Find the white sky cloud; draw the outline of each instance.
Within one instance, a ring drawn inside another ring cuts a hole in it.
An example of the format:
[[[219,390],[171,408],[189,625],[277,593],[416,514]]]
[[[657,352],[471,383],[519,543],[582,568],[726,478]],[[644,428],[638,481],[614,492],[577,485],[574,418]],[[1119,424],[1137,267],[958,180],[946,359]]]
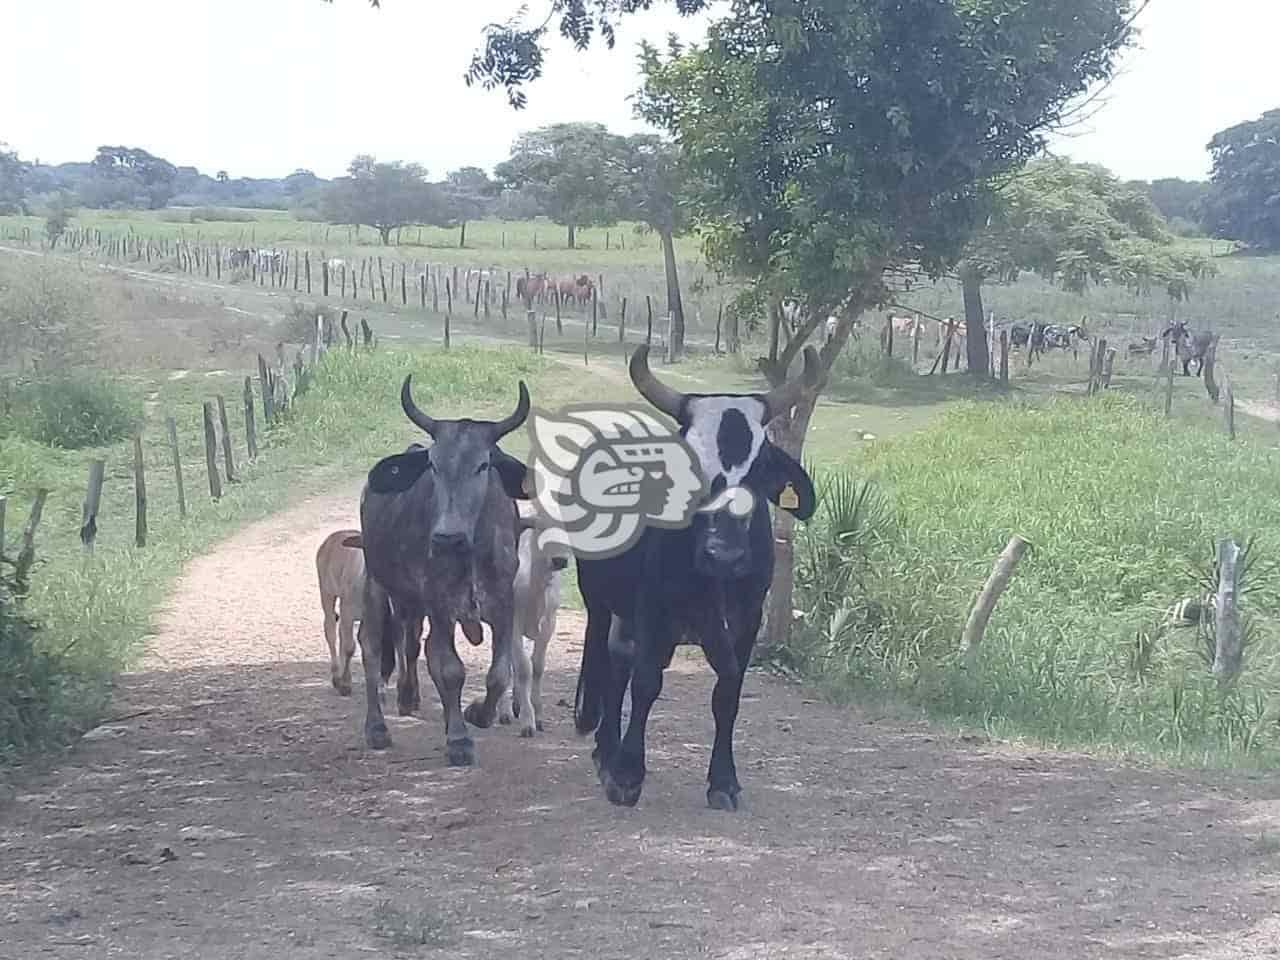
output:
[[[692,39],[702,26],[681,20],[669,5],[625,21],[617,50],[577,53],[558,41],[548,59],[545,78],[530,88],[530,108],[511,112],[502,93],[465,88],[461,78],[485,24],[511,15],[517,0],[471,0],[465,3],[386,0],[380,12],[357,0],[181,0],[0,0],[0,22],[5,34],[5,81],[0,87],[0,137],[28,158],[52,162],[90,159],[100,143],[139,145],[176,163],[248,176],[280,176],[302,166],[328,177],[340,173],[355,152],[421,162],[435,175],[468,163],[489,167],[505,157],[512,139],[522,130],[557,121],[597,120],[625,133],[640,129],[627,100],[637,81],[635,44],[642,37],[659,42],[673,29]],[[1142,19],[1142,45],[1129,53],[1104,107],[1084,128],[1054,144],[1059,153],[1107,165],[1123,177],[1205,176],[1209,164],[1203,147],[1215,131],[1280,105],[1273,41],[1280,29],[1280,6],[1269,0],[1155,0]]]

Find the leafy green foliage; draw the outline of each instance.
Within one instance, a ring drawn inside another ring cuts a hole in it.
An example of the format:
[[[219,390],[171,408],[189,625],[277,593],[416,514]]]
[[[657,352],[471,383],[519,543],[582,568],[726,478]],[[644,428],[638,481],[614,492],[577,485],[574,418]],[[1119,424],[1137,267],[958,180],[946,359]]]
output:
[[[0,214],[9,214],[23,211],[26,192],[26,182],[30,170],[29,165],[19,160],[17,153],[6,149],[6,145],[0,140]]]
[[[1123,184],[1103,167],[1049,158],[1034,161],[998,187],[993,196],[993,209],[987,225],[968,245],[960,273],[976,274],[979,279],[1013,282],[1025,269],[1078,294],[1092,284],[1111,282],[1142,292],[1161,286],[1175,301],[1186,298],[1194,281],[1210,269],[1207,258],[1178,244],[1157,209],[1142,191]]]
[[[129,391],[113,380],[99,373],[86,370],[71,370],[21,384],[14,390],[11,399],[11,427],[14,432],[37,442],[69,450],[106,445],[130,435],[140,423],[139,405]]]
[[[1041,149],[1045,133],[1062,119],[1074,97],[1111,73],[1116,53],[1128,42],[1129,0],[1079,0],[1049,5],[1003,0],[874,0],[854,5],[802,2],[780,6],[743,2],[712,27],[705,47],[644,52],[645,86],[639,103],[642,116],[670,131],[704,184],[695,201],[711,260],[727,272],[766,279],[775,293],[803,300],[817,318],[848,302],[857,311],[886,298],[885,269],[909,263],[935,276],[955,262],[982,207],[982,185],[1027,161]]]
[[[92,187],[93,196],[83,198],[92,206],[141,206],[152,209],[162,208],[175,193],[174,183],[178,172],[173,164],[142,149],[122,146],[100,146],[92,163],[92,170],[95,177]]]
[[[416,163],[378,162],[370,155],[360,155],[353,159],[348,169],[348,176],[334,181],[323,194],[321,205],[323,217],[333,223],[371,226],[378,231],[384,245],[389,243],[392,230],[411,224],[445,224],[450,219],[444,195],[440,189],[427,181],[427,171]]]
[[[530,190],[551,220],[569,228],[569,247],[574,248],[574,232],[577,227],[613,224],[625,213],[628,184],[624,167],[625,141],[598,123],[565,123],[552,125],[522,134],[515,142],[510,158],[495,167],[495,178],[507,188]]]
[[[1214,235],[1242,241],[1252,248],[1265,251],[1280,250],[1280,108],[1264,113],[1260,119],[1239,124],[1216,134],[1208,145],[1213,160],[1212,189],[1205,203],[1204,223]]]
[[[1209,182],[1176,178],[1159,178],[1150,182],[1134,181],[1128,186],[1142,190],[1172,227],[1177,223],[1182,223],[1196,233],[1202,230],[1204,206],[1211,189]]]

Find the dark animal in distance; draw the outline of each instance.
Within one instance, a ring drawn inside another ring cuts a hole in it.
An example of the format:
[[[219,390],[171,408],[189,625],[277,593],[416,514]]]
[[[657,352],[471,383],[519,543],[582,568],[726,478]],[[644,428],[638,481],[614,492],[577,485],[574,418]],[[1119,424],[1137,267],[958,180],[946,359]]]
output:
[[[1130,342],[1127,346],[1127,354],[1130,356],[1148,356],[1154,353],[1158,341],[1158,337],[1149,337],[1143,336],[1139,342]]]
[[[633,383],[649,404],[674,419],[701,466],[709,497],[685,529],[647,528],[637,543],[615,558],[578,558],[579,584],[588,615],[575,706],[577,731],[596,734],[593,757],[608,799],[615,804],[633,806],[639,799],[645,775],[645,731],[652,705],[662,690],[663,673],[679,643],[699,643],[717,678],[712,695],[715,736],[708,773],[707,803],[714,809],[737,810],[741,790],[733,754],[733,736],[745,670],[749,664],[773,570],[774,542],[768,500],[807,520],[815,510],[816,494],[804,467],[765,437],[765,425],[798,403],[803,388],[816,384],[818,359],[813,347],[805,348],[803,380],[788,381],[765,395],[683,394],[658,381],[647,366],[648,347],[637,347],[628,369]],[[632,706],[625,736],[621,732],[621,703],[629,685]]]
[[[1203,370],[1206,355],[1213,340],[1213,334],[1208,332],[1192,333],[1188,328],[1186,321],[1172,321],[1160,335],[1161,339],[1169,338],[1172,342],[1177,356],[1181,362],[1184,376],[1190,376],[1189,366],[1192,361],[1198,363],[1195,376],[1200,377]]]
[[[491,726],[511,675],[518,517],[514,500],[524,497],[525,465],[498,448],[498,441],[524,423],[530,408],[528,389],[521,380],[516,410],[502,421],[438,420],[419,410],[411,394],[411,377],[405,377],[400,400],[406,416],[435,441],[430,448],[416,447],[379,461],[370,472],[361,499],[361,534],[367,573],[364,606],[367,615],[358,632],[366,678],[366,742],[376,750],[391,745],[381,706],[381,680],[391,675],[387,657],[399,647],[402,668],[397,683],[398,712],[411,715],[420,708],[417,662],[423,617],[428,616],[427,664],[444,708],[447,760],[451,766],[474,763],[474,748],[466,722],[482,727]],[[456,622],[487,622],[491,628],[492,657],[484,700],[470,703],[464,716],[460,700],[466,672],[453,644]],[[527,689],[530,677],[516,677]],[[520,669],[525,658],[516,658],[515,669]]]

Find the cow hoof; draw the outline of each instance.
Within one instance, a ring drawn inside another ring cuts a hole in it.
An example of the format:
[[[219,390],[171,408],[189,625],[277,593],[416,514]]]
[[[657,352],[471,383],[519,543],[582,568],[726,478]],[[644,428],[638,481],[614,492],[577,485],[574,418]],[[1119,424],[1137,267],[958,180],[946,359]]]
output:
[[[535,735],[535,729],[531,727],[522,727],[519,735],[521,738],[532,739]]]
[[[446,748],[448,766],[470,766],[474,764],[474,745],[472,739],[468,737],[463,739],[447,743]]]
[[[464,709],[464,719],[470,724],[481,729],[485,729],[491,726],[493,721],[492,715],[487,714],[481,701],[473,701]]]
[[[338,694],[342,696],[350,696],[352,693],[352,686],[350,678],[333,678],[331,682]]]
[[[381,723],[366,728],[366,738],[368,746],[372,749],[377,750],[388,749],[391,745],[391,738],[388,729],[385,724]]]
[[[511,712],[503,711],[499,711],[498,718],[498,723],[505,726],[513,724],[516,718]]]
[[[541,732],[545,732],[545,725],[543,721],[539,720],[535,723],[537,731]]]
[[[707,793],[707,805],[712,809],[731,812],[738,810],[738,795],[734,792],[714,788],[710,788]]]
[[[606,796],[610,803],[616,806],[635,807],[640,797],[642,788],[642,783],[624,784],[617,782],[609,771],[605,770],[601,777],[605,787]]]

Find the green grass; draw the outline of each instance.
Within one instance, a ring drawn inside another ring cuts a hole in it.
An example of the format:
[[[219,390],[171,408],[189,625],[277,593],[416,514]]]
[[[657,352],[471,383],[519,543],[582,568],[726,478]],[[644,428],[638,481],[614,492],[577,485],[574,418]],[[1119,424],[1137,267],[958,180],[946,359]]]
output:
[[[399,450],[416,435],[395,400],[405,372],[414,371],[416,400],[425,408],[443,415],[501,415],[515,405],[514,381],[525,378],[537,396],[552,402],[580,388],[580,377],[516,349],[457,348],[449,352],[384,350],[354,356],[335,352],[323,358],[310,388],[281,423],[262,434],[257,462],[243,462],[242,376],[222,374],[134,384],[150,396],[144,448],[148,482],[149,544],[143,549],[133,546],[134,516],[131,451],[125,444],[77,451],[58,450],[14,435],[0,440],[0,489],[8,498],[8,555],[13,556],[30,500],[38,486],[52,489],[37,536],[37,563],[26,608],[40,624],[40,647],[61,654],[67,689],[75,689],[75,697],[59,696],[53,714],[27,740],[28,748],[61,741],[102,714],[112,674],[136,657],[155,611],[184,563],[245,523],[265,516],[300,497],[348,483],[353,487],[376,458]],[[200,401],[222,392],[229,402],[241,482],[227,485],[219,503],[209,500],[200,427]],[[95,552],[87,557],[79,544],[80,509],[88,461],[96,456],[106,458],[107,469]],[[176,415],[190,512],[185,522],[179,519],[172,463],[162,424],[167,413]],[[511,450],[523,454],[523,434],[512,437]],[[0,742],[0,762],[13,752]]]
[[[999,736],[1028,736],[1054,745],[1085,745],[1194,763],[1280,762],[1280,625],[1277,583],[1260,576],[1244,605],[1255,630],[1239,683],[1221,694],[1209,674],[1195,630],[1156,629],[1167,606],[1196,592],[1194,572],[1207,566],[1218,536],[1257,537],[1263,562],[1280,559],[1280,453],[1273,444],[1230,442],[1221,432],[1163,419],[1140,399],[1114,394],[1089,401],[1065,397],[1033,403],[963,403],[920,432],[865,451],[856,476],[870,478],[891,503],[891,522],[861,547],[867,568],[839,602],[823,606],[812,582],[802,594],[812,611],[791,652],[806,669],[847,690],[875,690],[919,704],[935,718],[985,727]],[[1015,532],[1035,544],[994,612],[977,670],[962,670],[956,651],[965,616],[996,555]],[[851,607],[833,640],[830,617],[840,602]]]

